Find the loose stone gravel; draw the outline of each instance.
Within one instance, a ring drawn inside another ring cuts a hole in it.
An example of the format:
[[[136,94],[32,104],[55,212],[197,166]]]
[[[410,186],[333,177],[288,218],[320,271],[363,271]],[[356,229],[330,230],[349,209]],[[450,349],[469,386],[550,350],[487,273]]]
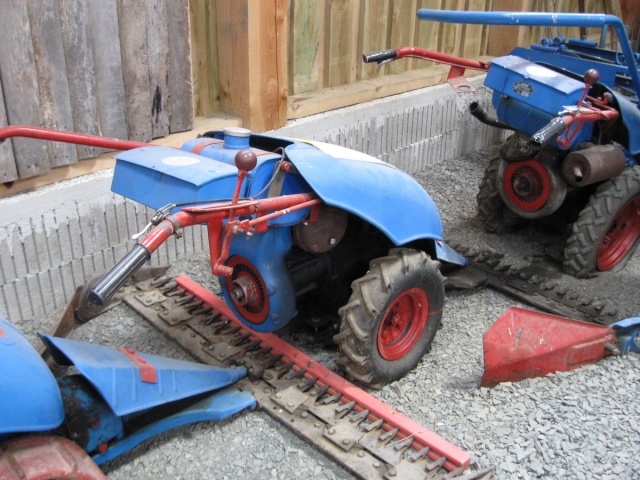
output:
[[[430,351],[416,369],[398,381],[372,393],[406,415],[471,454],[473,468],[496,465],[496,479],[640,479],[640,405],[637,400],[640,389],[640,357],[633,353],[621,358],[611,357],[577,370],[514,383],[503,383],[491,389],[478,387],[483,370],[482,333],[510,306],[525,306],[487,288],[470,291],[448,291],[443,320]],[[244,412],[224,421],[194,424],[160,436],[104,466],[109,479],[235,479],[239,478],[284,479],[352,479],[352,475],[261,411]],[[485,234],[475,216],[477,187],[494,149],[429,167],[414,176],[435,199],[444,222],[445,240],[482,250],[489,248],[505,255],[504,263],[543,266],[554,281],[587,297],[595,296],[616,306],[620,319],[639,314],[640,252],[621,272],[578,281],[561,273],[562,252],[566,234],[546,234],[532,227],[503,237]],[[114,345],[125,345],[141,351],[185,359],[190,356],[124,306],[119,306],[76,330],[75,339]],[[303,326],[294,324],[281,333],[285,338],[331,368],[335,368],[336,349],[330,342],[331,331],[315,333]],[[203,254],[173,265],[172,274],[185,273],[208,287],[213,286],[207,257]]]

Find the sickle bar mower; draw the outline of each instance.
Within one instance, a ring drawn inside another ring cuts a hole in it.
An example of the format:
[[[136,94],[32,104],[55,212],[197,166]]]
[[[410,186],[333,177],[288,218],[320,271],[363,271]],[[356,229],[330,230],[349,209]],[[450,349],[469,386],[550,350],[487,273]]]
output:
[[[135,310],[203,362],[218,366],[243,366],[249,375],[235,386],[254,395],[259,406],[362,478],[479,478],[491,475],[493,468],[469,473],[470,455],[407,418],[272,334],[297,315],[298,300],[320,304],[332,311],[331,321],[341,322],[340,332],[335,338],[342,353],[338,361],[355,380],[375,386],[398,378],[415,366],[428,349],[439,324],[444,298],[444,279],[439,271],[440,262],[463,266],[467,261],[444,243],[439,213],[430,197],[411,177],[376,159],[335,146],[252,135],[245,129],[228,129],[189,141],[181,149],[124,143],[82,136],[81,141],[127,150],[118,154],[111,190],[158,210],[150,222],[135,238],[137,243],[111,271],[82,289],[66,313],[76,312],[85,321],[105,308],[116,294]],[[219,277],[224,300],[184,277],[140,281],[132,285],[126,284],[166,239],[193,225],[207,225],[212,273]],[[39,138],[72,142],[78,139],[62,133],[37,131]],[[0,139],[22,132],[0,129]],[[68,330],[71,320],[63,319],[60,331]],[[424,213],[419,222],[414,221],[416,209]]]

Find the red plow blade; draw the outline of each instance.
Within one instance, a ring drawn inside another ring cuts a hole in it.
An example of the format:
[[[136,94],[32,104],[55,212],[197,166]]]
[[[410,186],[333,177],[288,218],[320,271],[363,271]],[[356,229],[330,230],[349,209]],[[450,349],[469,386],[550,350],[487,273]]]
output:
[[[592,324],[539,312],[514,307],[508,309],[483,335],[485,371],[480,386],[492,387],[502,382],[512,382],[545,375],[557,371],[568,371],[596,361],[610,354],[616,343],[615,333],[610,327]]]

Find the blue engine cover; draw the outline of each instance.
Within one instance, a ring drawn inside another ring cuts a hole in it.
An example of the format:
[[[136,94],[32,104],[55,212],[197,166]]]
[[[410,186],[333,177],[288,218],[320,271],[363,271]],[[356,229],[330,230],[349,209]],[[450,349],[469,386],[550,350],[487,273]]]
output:
[[[517,56],[510,55],[493,59],[484,83],[493,90],[493,103],[499,120],[528,135],[532,135],[549,123],[551,119],[557,116],[564,106],[575,106],[580,99],[584,90],[584,83]],[[573,140],[568,149],[590,138],[593,128],[593,124],[585,124],[579,133]]]
[[[0,412],[0,439],[8,434],[22,432],[34,432],[51,430],[60,426],[64,419],[64,413],[61,394],[55,378],[45,362],[20,331],[5,319],[0,318]]]

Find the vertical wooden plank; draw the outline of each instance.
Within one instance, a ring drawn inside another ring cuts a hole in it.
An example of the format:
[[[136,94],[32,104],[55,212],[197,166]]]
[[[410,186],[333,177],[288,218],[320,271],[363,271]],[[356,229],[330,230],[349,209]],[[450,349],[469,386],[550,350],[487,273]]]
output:
[[[312,92],[322,89],[324,80],[324,48],[325,22],[326,4],[314,0],[290,0],[290,16],[291,42],[289,42],[289,61],[291,68],[289,91],[293,94]]]
[[[151,119],[152,125],[152,138],[165,137],[169,132],[169,121],[168,100],[169,96],[168,75],[169,70],[168,25],[167,12],[164,0],[146,0],[147,20],[146,25],[147,37],[150,90],[152,97]]]
[[[128,138],[128,134],[125,110],[125,96],[121,58],[120,42],[115,40],[120,36],[118,24],[118,13],[116,0],[88,0],[88,6],[90,39],[94,58],[99,125],[100,134],[105,136],[124,139]]]
[[[29,0],[28,5],[29,15],[39,89],[42,121],[45,127],[55,129],[73,131],[74,127],[70,99],[70,93],[66,75],[60,75],[60,71],[65,72],[65,61],[59,7],[57,1],[43,4],[34,0]],[[48,151],[51,167],[66,165],[77,162],[77,152],[74,145],[58,142],[47,142],[46,147]]]
[[[0,19],[0,77],[3,87],[6,112],[8,123],[14,125],[21,124],[39,126],[43,126],[41,113],[34,55],[27,6],[24,2],[3,2]],[[49,171],[49,161],[45,144],[29,139],[15,138],[13,142],[13,149],[19,178],[25,178]]]
[[[415,19],[417,8],[417,4],[416,0],[397,0],[392,2],[392,6],[390,7],[389,44],[396,47],[409,46],[413,44],[415,33]],[[390,64],[389,72],[398,73],[410,70],[414,62],[414,59],[404,59]]]
[[[478,58],[481,54],[482,43],[483,25],[464,25],[463,35],[462,50],[461,56],[465,58],[472,59]],[[485,6],[485,0],[467,0],[466,10],[483,11]]]
[[[169,128],[171,133],[184,131],[192,128],[194,118],[192,97],[191,62],[189,38],[189,17],[188,0],[166,1],[168,25],[169,57],[168,84],[169,88],[168,110],[170,123]],[[212,44],[209,49],[214,49]]]
[[[220,109],[219,88],[219,72],[217,26],[216,2],[205,0],[189,0],[191,23],[191,46],[193,81],[194,102],[195,115],[210,116]]]
[[[2,143],[0,143],[0,183],[12,182],[18,178],[13,148],[12,140],[9,139]],[[0,80],[0,128],[8,125],[4,99],[2,84]]]
[[[118,0],[118,23],[120,34],[120,43],[125,96],[125,110],[130,140],[149,141],[152,137],[151,111],[152,103],[150,89],[146,25],[147,21],[145,4],[137,0]]]
[[[462,24],[452,24],[442,23],[440,26],[440,45],[438,50],[443,53],[455,55],[460,55],[460,52],[462,40],[463,26]],[[463,10],[465,4],[464,0],[442,0],[442,8],[448,10]]]
[[[74,128],[75,132],[99,135],[94,63],[89,34],[89,20],[88,5],[82,0],[60,0],[60,13],[67,79],[69,85],[69,89]],[[76,148],[79,159],[95,157],[105,150],[79,144]]]
[[[415,39],[413,43],[417,46],[431,50],[436,50],[439,48],[440,38],[440,25],[438,22],[421,20],[416,17],[416,24]],[[441,9],[441,0],[419,0],[417,4],[417,9],[425,8],[434,9]],[[414,67],[419,68],[428,68],[433,66],[434,62],[424,61],[414,61]]]
[[[334,0],[329,3],[329,14],[328,18],[329,26],[328,45],[327,52],[328,58],[327,62],[328,68],[326,76],[326,86],[335,86],[354,82],[357,77],[356,58],[361,55],[357,52],[358,40],[358,28],[360,8],[360,0]]]
[[[388,30],[389,28],[389,18],[390,0],[379,0],[374,2],[368,1],[363,2],[363,13],[361,29],[362,33],[362,53],[369,53],[385,49],[399,47],[390,42]],[[377,64],[366,64],[360,60],[359,65],[359,79],[363,80],[388,73],[387,67],[377,73]]]
[[[287,65],[287,0],[218,0],[216,6],[218,22],[218,53],[220,73],[220,100],[223,111],[242,116],[243,125],[257,132],[273,129],[283,125],[286,121],[288,84]]]

